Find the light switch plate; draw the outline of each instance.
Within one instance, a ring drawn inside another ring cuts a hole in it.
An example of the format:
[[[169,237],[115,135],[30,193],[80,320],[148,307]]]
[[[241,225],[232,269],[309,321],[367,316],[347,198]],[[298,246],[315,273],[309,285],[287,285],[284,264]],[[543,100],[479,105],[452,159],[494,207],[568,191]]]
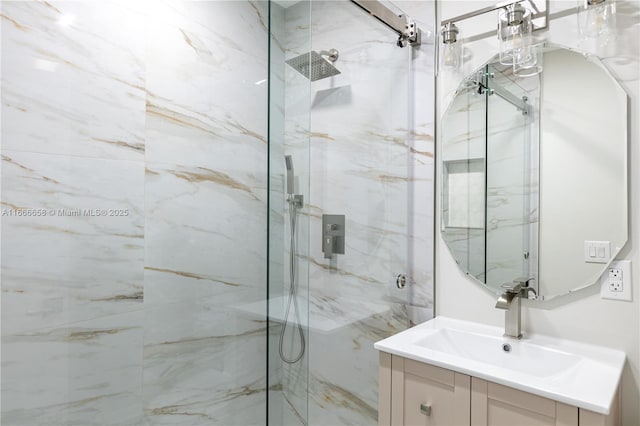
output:
[[[632,297],[631,288],[632,290],[631,261],[627,260],[619,260],[611,263],[602,275],[600,279],[601,289],[601,297],[605,299],[632,301]]]
[[[609,241],[584,241],[584,261],[588,263],[609,263],[611,255],[610,245],[611,245]]]

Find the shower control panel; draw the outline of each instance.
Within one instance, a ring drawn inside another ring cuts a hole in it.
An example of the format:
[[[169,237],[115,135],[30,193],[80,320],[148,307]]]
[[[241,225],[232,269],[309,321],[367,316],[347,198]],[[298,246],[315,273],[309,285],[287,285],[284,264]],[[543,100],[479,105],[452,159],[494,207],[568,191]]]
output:
[[[325,259],[331,259],[334,254],[345,254],[345,215],[325,215],[322,216],[322,249]]]

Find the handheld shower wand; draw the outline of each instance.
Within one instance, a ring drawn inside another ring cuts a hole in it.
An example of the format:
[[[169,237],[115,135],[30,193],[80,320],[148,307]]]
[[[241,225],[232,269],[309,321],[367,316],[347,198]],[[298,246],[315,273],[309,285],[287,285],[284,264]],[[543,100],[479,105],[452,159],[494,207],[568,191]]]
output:
[[[294,205],[297,208],[301,208],[303,204],[303,196],[295,193],[295,176],[294,172],[292,156],[290,155],[285,155],[286,175],[286,184],[287,202]]]
[[[285,363],[292,364],[296,363],[304,356],[306,343],[303,328],[301,323],[297,297],[297,229],[296,229],[298,210],[302,205],[302,195],[298,195],[294,194],[294,178],[293,161],[291,155],[285,156],[286,174],[286,186],[290,228],[290,256],[289,263],[290,283],[288,299],[283,325],[280,333],[279,344],[279,354],[281,358]],[[289,315],[292,302],[294,307],[295,319],[300,340],[300,347],[296,356],[292,358],[288,358],[284,353],[284,336],[289,323]]]
[[[291,155],[285,155],[286,175],[286,190],[288,195],[294,195],[294,176],[293,161]]]

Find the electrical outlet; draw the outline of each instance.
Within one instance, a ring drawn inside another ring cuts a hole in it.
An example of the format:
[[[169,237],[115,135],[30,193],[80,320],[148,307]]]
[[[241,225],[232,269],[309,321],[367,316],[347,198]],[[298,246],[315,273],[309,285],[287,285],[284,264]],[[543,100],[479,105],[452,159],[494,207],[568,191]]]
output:
[[[631,288],[631,262],[628,260],[621,260],[612,262],[600,279],[601,287],[601,297],[607,299],[632,301]]]
[[[608,269],[610,281],[611,280],[616,281],[621,281],[622,279],[622,270],[619,268],[615,267],[611,267]]]
[[[609,284],[609,290],[612,292],[622,292],[623,290],[623,286],[621,281],[610,281]]]

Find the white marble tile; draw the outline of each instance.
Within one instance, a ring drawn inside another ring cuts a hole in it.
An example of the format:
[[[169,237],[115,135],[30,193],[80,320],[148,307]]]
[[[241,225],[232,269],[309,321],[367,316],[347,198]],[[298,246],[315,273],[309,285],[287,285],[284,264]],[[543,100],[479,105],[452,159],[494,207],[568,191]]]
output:
[[[373,342],[407,328],[407,311],[405,306],[391,303],[389,312],[379,315],[375,315],[330,334],[312,334],[311,338],[317,348],[330,346],[335,349],[331,351],[312,350],[310,361],[309,408],[310,422],[318,424],[375,424],[377,420],[377,375],[378,353],[373,347]]]
[[[232,0],[110,0],[110,3],[124,9],[129,9],[145,15],[153,22],[171,25],[204,38],[212,39],[220,46],[233,50],[242,51],[248,55],[266,58],[266,36],[268,21],[268,2],[264,0],[238,1]]]
[[[147,169],[146,200],[146,243],[145,290],[148,296],[145,300],[145,414],[148,424],[200,425],[209,423],[224,424],[261,424],[264,419],[266,396],[266,374],[264,361],[266,356],[266,306],[263,302],[262,316],[255,317],[231,306],[264,298],[266,281],[266,209],[263,185],[255,176],[233,169],[233,176],[201,167],[190,167],[162,164],[149,164]]]
[[[2,208],[124,208],[130,216],[113,218],[53,215],[41,218],[3,217],[3,419],[14,424],[115,425],[152,424],[248,424],[264,424],[265,402],[265,319],[249,318],[230,304],[264,298],[266,279],[266,192],[267,66],[266,2],[2,2],[3,19],[3,115],[11,125],[3,126]],[[111,314],[133,310],[146,317],[144,343],[141,324],[120,330]],[[36,363],[35,372],[52,367],[39,385],[26,369],[27,362]],[[109,366],[129,356],[137,358],[135,373],[127,366]],[[145,347],[145,405],[142,398],[142,343]],[[126,342],[104,340],[126,334]],[[35,347],[37,354],[19,358]],[[146,141],[152,146],[145,157]],[[89,372],[91,366],[107,367]],[[143,291],[150,297],[142,303]]]
[[[55,155],[5,151],[2,157],[2,247],[2,307],[2,333],[12,333],[85,320],[132,310],[141,309],[143,293],[144,224],[143,219],[143,164],[136,162],[60,156]],[[41,209],[46,215],[32,217],[12,216],[12,212],[24,211]],[[106,211],[108,216],[89,216],[85,210]],[[116,211],[125,216],[109,216]]]
[[[147,51],[147,127],[145,136],[147,143],[146,159],[150,162],[161,162],[185,165],[202,165],[217,169],[227,166],[246,172],[263,170],[267,148],[267,51],[266,46],[255,56],[215,39],[164,23],[149,22],[147,36],[154,43],[149,43]],[[224,16],[225,8],[235,2],[211,2],[221,9],[218,13]]]
[[[266,202],[262,199],[264,191],[260,186],[265,184],[254,176],[238,172],[232,175],[201,167],[187,167],[163,164],[149,164],[146,172],[145,215],[146,219],[145,232],[145,284],[150,304],[169,302],[173,300],[194,299],[208,295],[219,295],[241,291],[245,288],[264,289],[266,268]]]
[[[142,417],[142,312],[135,312],[57,327],[2,335],[2,415],[3,423],[14,425],[123,425],[140,424]]]
[[[384,169],[373,166],[364,168],[312,174],[312,196],[316,194],[313,203],[323,207],[315,208],[310,224],[311,239],[310,254],[312,260],[311,279],[323,284],[319,287],[330,288],[338,294],[350,294],[358,299],[407,301],[408,295],[396,289],[395,280],[398,274],[408,274],[409,250],[408,234],[409,228],[407,211],[409,183],[406,169]],[[346,214],[345,234],[345,255],[339,255],[332,261],[325,260],[321,249],[321,214]]]
[[[283,418],[281,424],[284,426],[303,426],[308,424],[303,414],[300,413],[293,405],[289,399],[285,399],[285,406],[283,414]]]
[[[266,392],[266,373],[265,369],[266,347],[266,322],[233,307],[226,301],[214,297],[200,300],[149,307],[145,312],[144,387],[145,414],[148,424],[168,424],[189,425],[218,424],[256,425],[264,423]]]
[[[310,51],[312,39],[311,25],[312,15],[312,2],[308,1],[299,1],[285,9],[285,33],[284,38],[285,42],[283,48],[287,58],[293,57]]]
[[[443,161],[451,161],[470,158],[485,158],[485,112],[484,97],[476,94],[471,90],[464,90],[456,96],[448,107],[447,112],[443,117],[441,136],[444,148],[442,154]]]
[[[414,306],[409,309],[409,321],[414,324],[428,320],[433,316],[434,296],[434,270],[433,265],[434,257],[435,185],[435,98],[433,78],[435,68],[433,51],[435,43],[434,37],[435,7],[427,2],[400,1],[395,3],[412,18],[416,20],[422,31],[423,47],[413,50],[411,61],[410,97],[409,146],[411,154],[408,167],[409,171],[408,175],[412,180],[408,193],[409,229],[408,273],[411,279],[409,303]]]
[[[106,2],[64,2],[8,1],[2,3],[3,23],[2,71],[3,149],[143,161],[144,157],[145,96],[145,19],[143,15],[114,7]]]

